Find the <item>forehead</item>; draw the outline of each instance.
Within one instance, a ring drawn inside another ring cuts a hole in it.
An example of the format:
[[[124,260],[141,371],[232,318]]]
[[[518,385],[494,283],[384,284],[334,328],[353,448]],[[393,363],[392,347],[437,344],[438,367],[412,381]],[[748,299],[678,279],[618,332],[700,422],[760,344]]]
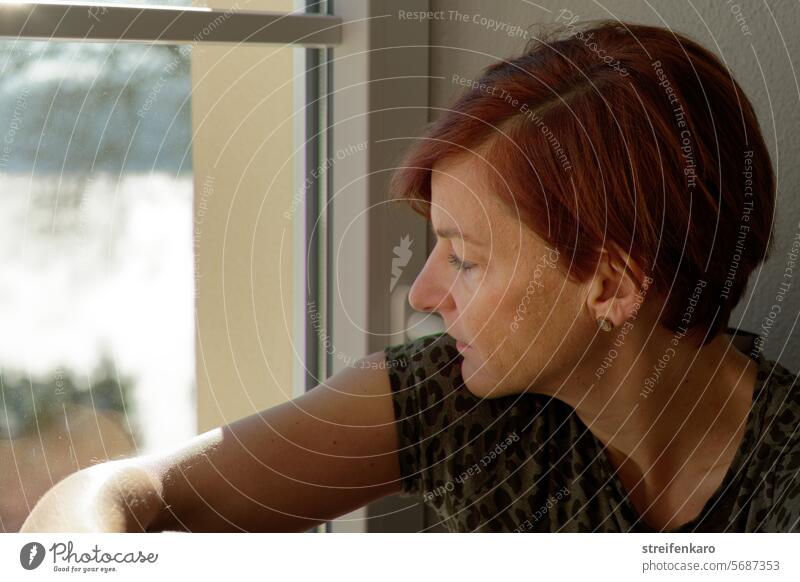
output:
[[[499,229],[506,233],[510,229],[518,231],[521,225],[513,210],[508,208],[504,202],[492,191],[487,175],[493,170],[490,164],[478,154],[469,152],[459,156],[443,160],[434,166],[431,173],[431,220],[435,229],[457,227],[474,234],[489,234],[490,229]]]

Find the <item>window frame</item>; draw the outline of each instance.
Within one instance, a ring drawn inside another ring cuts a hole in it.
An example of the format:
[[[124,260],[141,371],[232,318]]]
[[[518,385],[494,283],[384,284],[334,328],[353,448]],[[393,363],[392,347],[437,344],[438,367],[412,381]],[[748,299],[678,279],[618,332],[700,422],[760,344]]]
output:
[[[335,46],[341,42],[341,18],[327,14],[293,13],[241,10],[235,7],[224,10],[190,6],[127,5],[103,3],[37,3],[0,3],[0,38],[28,40],[122,42],[170,44],[198,43],[207,44],[276,44],[312,48]]]
[[[390,0],[335,0],[334,12],[346,20],[343,43],[333,49],[332,115],[332,153],[354,144],[367,142],[367,156],[352,156],[335,165],[326,199],[333,212],[327,219],[329,256],[325,257],[327,273],[339,274],[337,281],[326,275],[328,319],[333,344],[337,351],[350,355],[374,353],[387,346],[412,339],[406,331],[414,313],[407,300],[408,284],[421,269],[427,257],[428,228],[426,223],[407,208],[391,207],[391,213],[373,210],[386,202],[391,170],[401,162],[403,152],[429,123],[430,21],[398,18],[398,4]],[[432,521],[421,501],[393,495],[379,500],[331,522],[329,532],[412,532],[424,530]],[[390,291],[393,249],[406,234],[413,242],[413,254],[394,289]],[[402,10],[421,13],[429,10],[429,0],[403,0]],[[326,373],[330,375],[344,368],[345,363],[328,355]],[[347,238],[349,247],[363,250],[360,256],[343,255],[339,245]],[[365,322],[364,328],[377,333],[365,333],[354,321]],[[338,297],[348,298],[348,308],[344,308]],[[354,305],[361,306],[361,311],[353,318]]]

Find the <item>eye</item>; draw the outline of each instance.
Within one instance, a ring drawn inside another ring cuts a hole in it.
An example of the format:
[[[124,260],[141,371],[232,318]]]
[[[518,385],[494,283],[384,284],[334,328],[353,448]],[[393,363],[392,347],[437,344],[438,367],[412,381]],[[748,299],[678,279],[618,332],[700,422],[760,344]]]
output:
[[[453,266],[459,270],[464,272],[468,271],[476,265],[464,261],[451,252],[448,256],[448,262]]]

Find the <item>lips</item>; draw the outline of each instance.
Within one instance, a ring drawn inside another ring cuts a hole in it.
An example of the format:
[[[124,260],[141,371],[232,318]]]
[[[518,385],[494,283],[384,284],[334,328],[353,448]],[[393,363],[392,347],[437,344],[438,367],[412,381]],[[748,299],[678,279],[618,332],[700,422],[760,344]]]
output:
[[[468,343],[460,340],[454,335],[448,331],[447,333],[450,337],[456,341],[456,347],[459,352],[463,352],[471,347]]]

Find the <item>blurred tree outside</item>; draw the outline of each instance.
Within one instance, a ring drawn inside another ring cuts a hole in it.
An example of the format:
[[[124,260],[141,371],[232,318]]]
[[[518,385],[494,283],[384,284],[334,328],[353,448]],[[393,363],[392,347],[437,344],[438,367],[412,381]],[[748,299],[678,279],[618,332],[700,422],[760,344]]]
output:
[[[4,41],[0,43],[0,260],[11,283],[0,290],[0,315],[18,336],[0,345],[0,532],[17,531],[35,502],[54,484],[72,472],[95,463],[136,454],[146,439],[145,423],[162,423],[154,429],[168,434],[171,427],[157,416],[159,402],[151,402],[172,369],[186,376],[193,366],[184,355],[192,352],[192,327],[191,246],[190,235],[192,192],[190,47],[138,44]],[[181,346],[154,359],[147,351],[123,354],[120,347],[147,341],[141,329],[101,326],[136,296],[140,311],[162,326],[161,342],[177,334]],[[111,355],[92,347],[109,333],[132,337],[127,344],[117,340]],[[120,355],[147,370],[149,385],[137,374],[120,374]],[[94,365],[75,365],[77,351],[73,343],[93,352]],[[150,406],[144,419],[134,397],[146,388]],[[194,409],[171,410],[177,427]],[[27,369],[27,361],[50,362],[49,371]],[[188,313],[163,317],[185,303]],[[64,351],[63,365],[52,366],[59,349]],[[31,346],[31,360],[26,360],[21,345]],[[160,4],[190,4],[182,0],[171,0]],[[151,233],[135,232],[143,226]]]

